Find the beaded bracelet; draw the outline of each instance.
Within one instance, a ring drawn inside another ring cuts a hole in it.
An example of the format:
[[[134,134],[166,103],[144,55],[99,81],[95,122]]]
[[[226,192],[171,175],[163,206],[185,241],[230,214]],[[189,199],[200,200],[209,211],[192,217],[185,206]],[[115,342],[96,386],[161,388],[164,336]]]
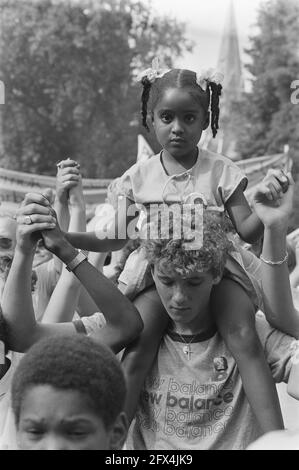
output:
[[[273,261],[265,259],[262,255],[260,256],[260,260],[267,264],[272,266],[281,265],[287,261],[288,259],[288,254],[287,252],[285,256],[282,260],[278,261]]]

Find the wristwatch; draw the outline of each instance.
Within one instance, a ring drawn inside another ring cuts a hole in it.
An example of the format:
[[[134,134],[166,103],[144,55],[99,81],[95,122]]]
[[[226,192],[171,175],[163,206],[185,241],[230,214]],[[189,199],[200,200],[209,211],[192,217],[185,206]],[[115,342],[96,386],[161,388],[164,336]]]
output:
[[[77,255],[73,259],[70,263],[66,264],[66,269],[70,272],[74,271],[83,261],[88,260],[88,252],[84,252],[82,249],[82,251],[78,251]]]

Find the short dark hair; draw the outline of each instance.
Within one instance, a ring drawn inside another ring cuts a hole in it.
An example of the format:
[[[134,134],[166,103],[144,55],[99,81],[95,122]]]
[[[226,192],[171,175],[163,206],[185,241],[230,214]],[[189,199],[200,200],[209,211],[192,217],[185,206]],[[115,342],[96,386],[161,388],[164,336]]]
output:
[[[22,403],[26,392],[31,387],[41,385],[48,385],[61,390],[75,390],[86,396],[95,412],[102,419],[107,430],[113,425],[119,413],[123,411],[126,392],[125,378],[119,362],[114,355],[111,350],[88,337],[76,335],[72,336],[59,335],[58,337],[51,337],[40,341],[33,346],[22,359],[14,375],[12,386],[12,405],[17,427],[19,422]]]
[[[184,69],[170,69],[163,77],[156,79],[153,84],[146,76],[142,80],[143,90],[141,99],[142,105],[141,116],[142,114],[142,124],[148,131],[149,129],[147,122],[148,106],[152,112],[165,90],[172,88],[188,88],[192,94],[201,104],[208,114],[210,102],[211,104],[211,126],[213,137],[216,136],[219,125],[219,117],[220,113],[219,106],[219,99],[221,95],[222,85],[209,81],[206,92],[198,85],[196,73],[192,71]]]

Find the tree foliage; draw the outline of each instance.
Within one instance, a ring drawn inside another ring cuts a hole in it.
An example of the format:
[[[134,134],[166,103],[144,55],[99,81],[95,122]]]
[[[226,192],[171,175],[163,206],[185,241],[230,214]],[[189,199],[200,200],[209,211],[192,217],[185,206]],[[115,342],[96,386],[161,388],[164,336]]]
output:
[[[4,153],[1,157],[0,165],[9,168],[32,172],[53,174],[56,162],[68,156],[79,160],[86,177],[116,177],[136,160],[137,140],[141,88],[135,82],[136,72],[148,67],[153,57],[157,54],[170,65],[175,58],[191,47],[185,36],[184,26],[171,19],[157,16],[148,3],[132,0],[104,0],[100,2],[93,0],[67,1],[44,0],[12,2],[8,0],[0,0],[2,25],[0,79],[5,83],[6,103],[3,109],[3,119]]]
[[[297,0],[268,0],[263,3],[260,9],[257,22],[258,30],[257,34],[251,38],[251,46],[248,52],[251,60],[247,67],[252,77],[251,91],[244,94],[242,103],[240,105],[238,149],[242,158],[248,158],[273,154],[282,152],[285,144],[290,146],[290,154],[294,162],[293,172],[296,178],[299,172],[299,104],[291,103],[291,97],[294,90],[290,87],[294,81],[299,79],[299,4]],[[295,192],[295,208],[291,228],[299,227],[299,182],[297,182]]]
[[[242,105],[242,118],[239,128],[239,137],[238,148],[243,158],[247,158],[282,152],[284,144],[289,144],[294,155],[299,146],[299,106],[291,103],[291,83],[299,77],[299,4],[297,0],[268,0],[263,3],[260,9],[257,22],[258,33],[251,38],[251,47],[247,52],[250,57],[250,62],[247,67],[252,77],[252,90],[244,95]]]

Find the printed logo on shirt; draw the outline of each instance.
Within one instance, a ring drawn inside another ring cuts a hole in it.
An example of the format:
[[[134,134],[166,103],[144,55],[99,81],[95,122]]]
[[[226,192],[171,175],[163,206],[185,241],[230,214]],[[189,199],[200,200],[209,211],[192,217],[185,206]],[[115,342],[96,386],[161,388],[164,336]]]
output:
[[[163,407],[163,393],[160,392],[165,382],[165,378],[159,379],[155,378],[151,381],[148,377],[147,382],[151,391],[142,390],[141,394],[142,414],[137,414],[136,418],[139,423],[139,425],[145,429],[155,432],[159,432],[160,430],[159,418]]]
[[[223,382],[221,385],[216,383],[200,384],[194,380],[191,384],[180,384],[173,377],[169,381],[166,402],[166,409],[164,433],[169,436],[175,435],[180,438],[200,438],[217,433],[222,432],[225,428],[225,422],[232,413],[233,409],[231,405],[234,398],[231,388],[223,387]]]
[[[186,439],[203,438],[221,433],[225,430],[227,420],[232,415],[233,409],[232,403],[234,399],[233,388],[233,381],[222,378],[222,383],[212,382],[201,384],[195,380],[190,383],[181,383],[174,377],[154,381],[147,381],[147,391],[142,391],[141,402],[141,413],[137,413],[139,426],[156,433],[160,432],[164,436]],[[220,367],[221,371],[215,371],[218,376],[227,376],[227,372],[223,371],[227,366],[227,360],[223,357],[219,357],[213,364],[215,369]]]
[[[232,409],[230,404],[233,400],[234,396],[230,390],[222,390],[222,388],[212,383],[202,386],[194,381],[192,384],[179,384],[172,377],[169,382],[166,403],[166,420],[164,430],[165,434],[170,435],[175,435],[178,437],[201,437],[203,432],[205,436],[206,431],[214,432],[213,428],[208,423],[221,421],[226,417],[230,416]],[[224,427],[217,424],[218,433]]]

